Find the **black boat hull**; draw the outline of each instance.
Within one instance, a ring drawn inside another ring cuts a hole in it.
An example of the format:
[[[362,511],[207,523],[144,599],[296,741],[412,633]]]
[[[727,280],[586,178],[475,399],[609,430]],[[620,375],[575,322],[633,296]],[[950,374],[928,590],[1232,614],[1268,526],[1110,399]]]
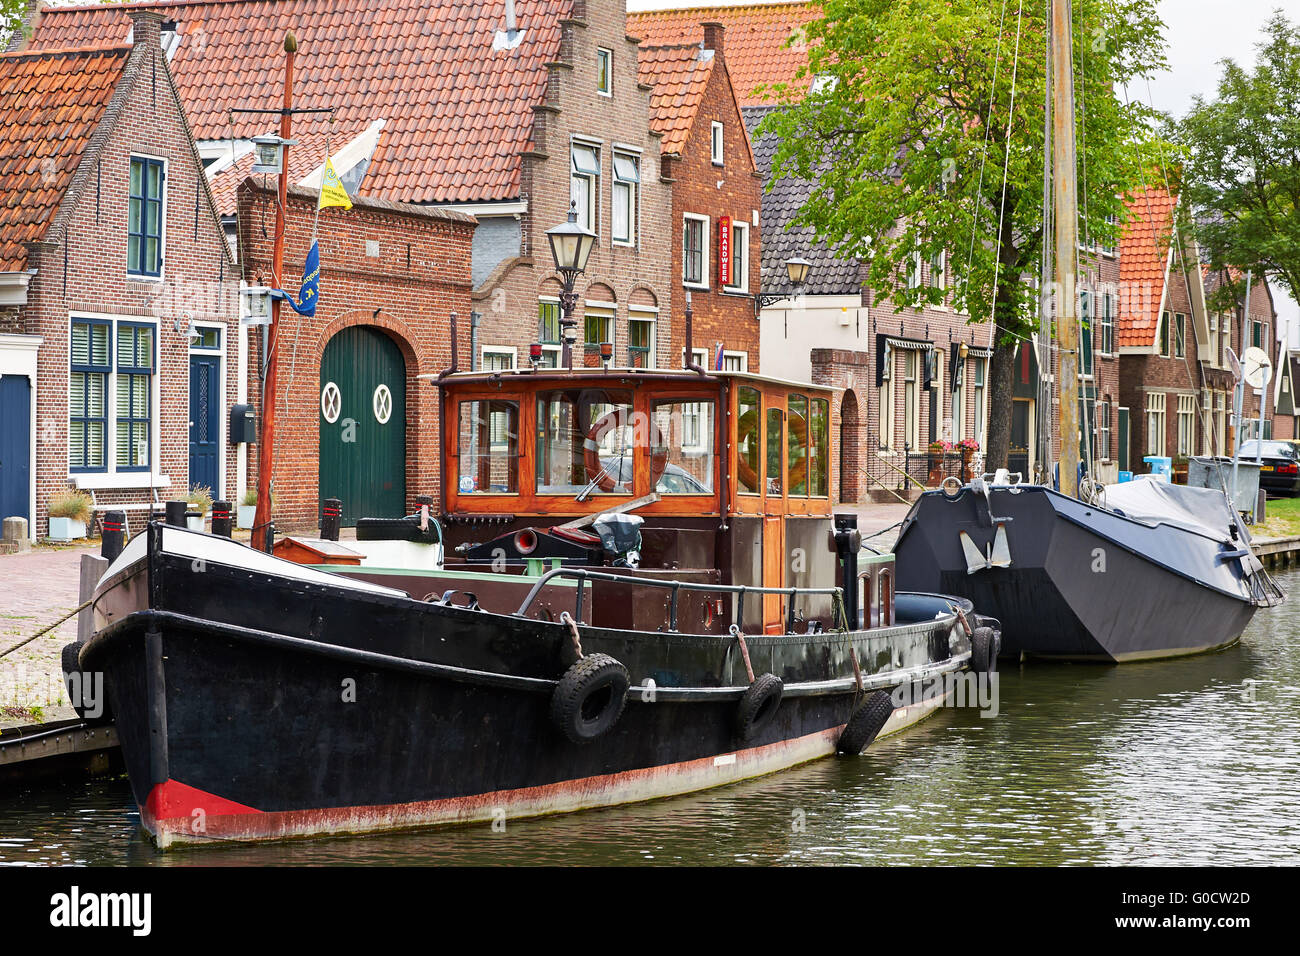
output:
[[[831,754],[858,698],[850,647],[859,660],[866,691],[934,680],[964,668],[970,649],[955,614],[872,632],[747,638],[753,668],[782,676],[787,690],[774,717],[748,741],[737,738],[736,711],[747,680],[736,642],[730,638],[581,628],[584,653],[607,653],[625,663],[634,684],[621,719],[607,735],[586,744],[570,743],[550,721],[551,689],[573,656],[566,627],[545,622],[410,600],[380,589],[362,590],[330,581],[334,576],[290,565],[280,572],[259,554],[252,569],[164,549],[157,529],[157,546],[141,559],[116,563],[100,586],[95,612],[101,628],[81,652],[81,667],[104,672],[126,763],[144,827],[162,848],[176,843],[278,838],[520,818],[663,797],[731,783]],[[931,695],[893,713],[885,734],[915,722],[944,702],[942,684]],[[219,539],[168,528],[169,542]]]
[[[1192,532],[1166,525],[1152,526],[1081,503],[1040,486],[1021,486],[1018,492],[995,486],[989,499],[969,487],[953,498],[941,492],[923,494],[907,517],[895,548],[899,589],[933,589],[964,597],[1002,622],[1002,656],[1116,662],[1157,659],[1212,651],[1236,643],[1256,611],[1238,559],[1224,557],[1237,547],[1229,541],[1225,518],[1223,543],[1187,540]],[[971,573],[958,536],[963,530],[981,553],[989,554],[999,523],[1005,530],[1010,566],[981,568]]]

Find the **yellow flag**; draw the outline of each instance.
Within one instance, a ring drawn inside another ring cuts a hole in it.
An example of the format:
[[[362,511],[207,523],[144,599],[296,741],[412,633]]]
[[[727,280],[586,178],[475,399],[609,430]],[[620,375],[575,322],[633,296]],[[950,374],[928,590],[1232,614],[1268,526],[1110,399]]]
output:
[[[347,194],[333,165],[331,159],[327,158],[322,177],[317,209],[335,206],[351,209],[353,205]]]

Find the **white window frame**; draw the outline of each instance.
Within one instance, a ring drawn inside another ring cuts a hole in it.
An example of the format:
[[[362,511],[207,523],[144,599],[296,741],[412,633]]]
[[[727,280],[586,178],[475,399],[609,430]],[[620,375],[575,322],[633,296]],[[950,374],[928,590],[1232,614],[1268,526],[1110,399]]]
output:
[[[1174,358],[1186,358],[1186,350],[1187,316],[1183,313],[1174,313],[1171,331],[1173,338],[1171,347]]]
[[[732,269],[731,267],[732,282],[724,287],[724,291],[742,293],[747,292],[749,285],[749,247],[750,227],[748,223],[742,220],[732,219],[731,224],[732,234],[731,243]],[[737,233],[741,234],[744,238],[737,238]]]
[[[155,487],[166,486],[170,483],[161,472],[161,403],[160,399],[163,345],[160,338],[161,326],[159,317],[102,313],[85,310],[67,312],[66,325],[68,331],[69,353],[64,361],[69,374],[65,382],[65,411],[64,468],[68,480],[82,489]],[[106,374],[105,400],[104,470],[73,471],[69,462],[71,391],[71,324],[79,318],[109,322],[109,370]],[[152,326],[154,339],[154,370],[150,377],[150,417],[149,470],[118,470],[116,459],[118,351],[119,323]],[[222,402],[224,395],[226,340],[229,330],[223,333],[222,356]],[[201,350],[199,354],[217,354],[215,350]],[[188,357],[185,375],[188,390]]]
[[[929,283],[930,287],[943,291],[947,289],[946,280],[947,264],[946,251],[940,251],[936,257],[931,257],[928,261],[930,270]],[[936,283],[936,272],[939,277]]]
[[[1146,456],[1165,456],[1167,402],[1165,392],[1152,391],[1147,393],[1147,398],[1145,411],[1147,439],[1146,444]]]
[[[596,89],[598,94],[604,96],[612,98],[613,78],[613,49],[598,47],[596,51]],[[608,88],[603,90],[600,87],[600,62],[603,55],[606,59],[606,75]]]
[[[559,368],[561,360],[563,347],[562,343],[549,343],[541,342],[540,315],[540,307],[538,313],[538,341],[542,345],[543,355],[550,354],[554,356],[554,363],[551,367]],[[562,318],[562,310],[559,298],[552,296],[539,296],[538,300],[539,306],[543,304],[555,305],[558,313]],[[563,331],[562,327],[557,330],[562,337]]]
[[[616,326],[617,308],[614,303],[589,301],[585,302],[582,322],[584,351],[588,346],[594,345],[598,346],[607,340],[616,350]],[[589,318],[602,318],[605,324],[605,337],[598,342],[589,342],[586,337],[586,326]]]
[[[906,285],[908,289],[916,289],[921,287],[923,274],[923,255],[918,251],[910,254],[906,265],[908,270],[906,276]]]
[[[1176,454],[1180,456],[1190,456],[1195,453],[1196,411],[1196,395],[1178,394]]]
[[[972,394],[975,414],[973,427],[976,439],[982,450],[986,444],[986,434],[988,422],[988,393],[987,372],[989,359],[985,357],[975,357],[972,372]]]
[[[910,453],[916,453],[920,440],[920,421],[921,417],[920,402],[924,363],[924,354],[914,350],[904,350],[904,441]]]
[[[487,370],[486,358],[490,354],[496,356],[506,356],[509,360],[508,370],[518,368],[517,355],[517,348],[512,346],[482,345],[480,356],[480,369]]]
[[[710,128],[711,138],[711,161],[714,166],[725,166],[725,133],[724,126],[721,122],[713,121]]]
[[[710,287],[709,255],[711,235],[711,221],[709,216],[692,213],[683,213],[682,248],[682,285],[687,288],[708,291]],[[688,256],[686,244],[687,231],[686,223],[692,221],[702,223],[702,233],[700,251],[700,279],[696,281],[687,280],[687,262]]]
[[[630,351],[632,339],[631,333],[632,323],[641,323],[650,325],[649,351],[646,368],[652,369],[657,367],[657,312],[631,306],[629,310],[628,355],[628,365],[631,366],[631,360]]]
[[[1112,409],[1112,403],[1106,400],[1099,400],[1095,404],[1096,438],[1100,461],[1105,462],[1110,462],[1111,435],[1112,429],[1111,421]]]
[[[895,359],[891,348],[886,344],[882,361],[882,379],[879,391],[879,404],[878,413],[879,423],[878,446],[884,453],[890,455],[894,454],[894,444],[895,440],[894,427],[893,363]]]
[[[611,199],[611,221],[610,236],[612,245],[635,248],[639,239],[639,192],[641,180],[641,157],[633,152],[616,149],[612,154]],[[628,222],[628,236],[620,239],[615,232],[617,219],[615,212],[619,204],[620,189],[625,190]],[[619,171],[620,160],[629,161],[633,164],[635,175],[634,179],[627,179],[620,176]]]
[[[966,360],[959,357],[958,362],[961,366],[959,379],[954,384],[951,394],[952,414],[951,440],[955,443],[960,442],[965,436],[966,374]]]
[[[723,358],[724,370],[743,372],[748,372],[748,352],[744,351],[728,350],[724,349],[723,354]],[[727,363],[729,359],[737,359],[739,368],[734,369],[727,369]]]
[[[580,181],[586,184],[587,193],[586,202],[577,209],[579,224],[599,235],[599,215],[600,175],[602,158],[600,144],[574,138],[571,142],[570,155],[571,159],[570,194],[571,202],[578,199],[575,188]],[[588,151],[595,156],[595,172],[578,167],[578,158],[582,151]]]

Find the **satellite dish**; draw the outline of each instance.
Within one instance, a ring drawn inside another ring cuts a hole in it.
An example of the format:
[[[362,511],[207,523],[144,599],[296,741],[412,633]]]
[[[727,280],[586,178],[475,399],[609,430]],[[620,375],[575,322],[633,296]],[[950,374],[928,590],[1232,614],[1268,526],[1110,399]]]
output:
[[[1273,371],[1271,360],[1267,353],[1259,347],[1251,346],[1243,354],[1241,363],[1244,380],[1256,391],[1262,391],[1271,380]]]
[[[1235,379],[1240,380],[1242,377],[1242,369],[1241,364],[1234,350],[1230,346],[1226,350],[1230,365]]]

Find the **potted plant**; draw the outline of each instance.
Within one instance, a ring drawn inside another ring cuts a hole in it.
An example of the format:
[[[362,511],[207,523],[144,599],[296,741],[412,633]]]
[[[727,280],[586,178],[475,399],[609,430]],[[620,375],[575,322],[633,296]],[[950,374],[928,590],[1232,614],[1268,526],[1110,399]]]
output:
[[[951,443],[943,440],[936,440],[930,443],[928,450],[928,473],[927,486],[932,487],[937,487],[941,485],[944,479],[944,457],[952,448]]]
[[[962,462],[961,473],[960,477],[963,483],[969,483],[973,477],[971,466],[974,455],[979,449],[979,443],[975,439],[967,437],[961,440],[958,444]]]
[[[211,489],[206,486],[197,485],[191,487],[187,499],[191,510],[198,513],[194,515],[187,515],[187,526],[192,530],[204,531],[204,523],[212,508],[213,500]]]
[[[257,490],[250,488],[244,492],[237,506],[237,526],[241,529],[252,529],[255,520],[257,501]]]
[[[91,517],[93,505],[91,496],[80,490],[73,490],[54,495],[49,506],[50,525],[49,536],[52,541],[66,542],[85,537],[87,525]]]

